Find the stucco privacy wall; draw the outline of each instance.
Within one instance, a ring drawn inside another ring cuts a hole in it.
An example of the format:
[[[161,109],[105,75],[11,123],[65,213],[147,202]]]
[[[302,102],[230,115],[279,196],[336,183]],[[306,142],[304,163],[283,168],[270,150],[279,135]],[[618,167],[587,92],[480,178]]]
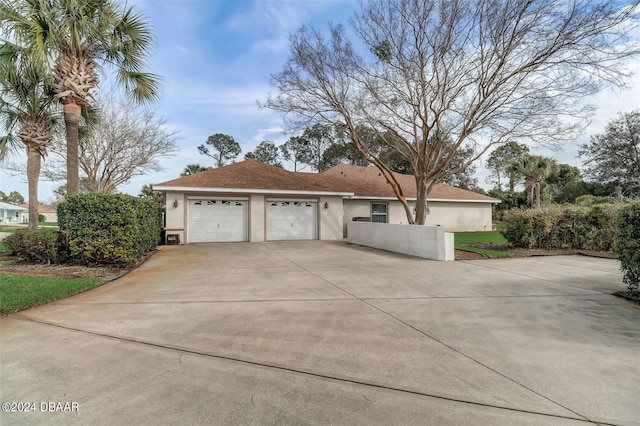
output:
[[[453,233],[445,233],[443,226],[430,226],[390,224],[363,222],[348,222],[348,242],[356,244],[433,260],[450,261],[455,260],[454,237]]]

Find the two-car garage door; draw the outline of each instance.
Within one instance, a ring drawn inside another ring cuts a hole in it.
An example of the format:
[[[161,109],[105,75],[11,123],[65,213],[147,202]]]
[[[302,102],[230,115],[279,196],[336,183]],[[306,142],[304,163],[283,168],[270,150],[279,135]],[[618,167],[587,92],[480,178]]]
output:
[[[209,242],[235,242],[248,241],[248,200],[244,199],[189,199],[188,208],[188,243]],[[266,200],[266,237],[267,241],[288,240],[310,240],[317,239],[317,202],[301,200]]]

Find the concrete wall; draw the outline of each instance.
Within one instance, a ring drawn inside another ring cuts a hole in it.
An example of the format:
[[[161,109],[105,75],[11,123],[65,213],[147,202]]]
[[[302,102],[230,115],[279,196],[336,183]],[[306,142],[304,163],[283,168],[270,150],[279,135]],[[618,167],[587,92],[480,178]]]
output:
[[[433,260],[451,261],[455,259],[454,239],[452,233],[445,233],[443,226],[428,226],[356,222],[348,222],[348,242],[356,244]]]
[[[430,201],[429,206],[430,212],[426,218],[426,225],[443,225],[446,232],[467,232],[492,231],[492,204],[486,203],[452,202]],[[347,225],[355,217],[371,217],[371,202],[388,203],[388,224],[404,224],[408,223],[405,211],[401,203],[393,200],[387,201],[380,201],[344,199],[344,236],[348,236]],[[410,201],[410,207],[412,211],[415,203]]]

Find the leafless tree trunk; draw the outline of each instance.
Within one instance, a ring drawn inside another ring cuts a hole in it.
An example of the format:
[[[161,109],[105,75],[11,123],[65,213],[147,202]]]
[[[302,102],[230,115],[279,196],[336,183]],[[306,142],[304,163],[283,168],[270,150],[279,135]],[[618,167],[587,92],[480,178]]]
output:
[[[348,39],[342,26],[332,26],[328,40],[316,29],[304,26],[291,37],[291,56],[283,70],[271,78],[277,94],[267,99],[262,106],[283,112],[290,128],[302,129],[316,123],[332,124],[345,131],[362,154],[380,169],[405,209],[409,223],[424,224],[427,212],[426,194],[452,170],[448,167],[460,147],[473,148],[475,154],[461,168],[470,164],[494,145],[513,140],[550,143],[573,139],[582,132],[594,109],[582,99],[598,92],[605,84],[622,85],[627,77],[621,65],[627,57],[640,54],[638,42],[628,42],[624,24],[636,17],[637,4],[626,6],[614,1],[564,0],[389,0],[365,3],[352,22],[358,39],[357,49]],[[389,168],[357,135],[358,125],[376,129],[384,143],[407,160],[416,179],[417,199],[415,213],[410,209],[406,196]]]

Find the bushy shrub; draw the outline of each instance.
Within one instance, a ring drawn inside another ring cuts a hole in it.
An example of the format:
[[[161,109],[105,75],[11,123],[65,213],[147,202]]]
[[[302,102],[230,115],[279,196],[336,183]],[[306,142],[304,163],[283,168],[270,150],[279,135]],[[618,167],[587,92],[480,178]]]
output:
[[[512,246],[524,248],[553,249],[565,249],[600,250],[607,251],[611,250],[616,219],[618,211],[622,208],[623,204],[604,204],[591,207],[567,206],[554,206],[541,209],[527,210],[515,210],[505,213],[503,219],[505,226],[502,233]]]
[[[41,214],[38,214],[38,221],[39,223],[43,223],[47,220],[46,219],[45,215]]]
[[[121,194],[76,194],[66,198],[66,200],[57,207],[59,228],[65,233],[70,261],[82,263],[116,264],[120,265],[129,264],[147,252],[156,248],[160,241],[161,233],[161,210],[149,200]]]
[[[639,287],[640,283],[640,203],[634,203],[623,208],[619,213],[616,222],[614,242],[614,251],[617,253],[621,263],[621,269],[623,273],[623,282],[627,285],[630,292],[636,296],[640,296],[640,291]]]
[[[59,250],[59,231],[52,229],[19,229],[5,239],[5,243],[13,254],[34,262],[50,264],[51,263],[57,263],[60,261]]]

